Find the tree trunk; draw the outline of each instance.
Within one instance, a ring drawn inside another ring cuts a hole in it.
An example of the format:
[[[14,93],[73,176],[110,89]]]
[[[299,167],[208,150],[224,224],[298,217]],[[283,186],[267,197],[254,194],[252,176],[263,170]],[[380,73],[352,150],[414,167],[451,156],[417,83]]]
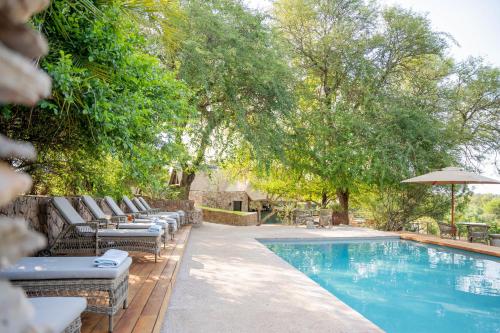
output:
[[[178,184],[177,173],[175,169],[173,169],[169,180],[169,185],[176,185]]]
[[[181,180],[180,185],[180,189],[181,187],[182,191],[180,195],[182,199],[188,199],[191,185],[195,178],[195,172],[183,171]]]
[[[273,216],[277,213],[277,210],[273,208],[272,212],[264,217],[260,222],[260,224],[263,224],[264,223]]]
[[[341,207],[340,217],[342,225],[343,224],[349,225],[349,217],[348,213],[349,203],[349,191],[346,189],[337,189],[336,194],[337,194],[337,198]]]
[[[326,208],[326,206],[328,202],[328,197],[326,192],[324,192],[322,193],[321,204],[321,208]]]

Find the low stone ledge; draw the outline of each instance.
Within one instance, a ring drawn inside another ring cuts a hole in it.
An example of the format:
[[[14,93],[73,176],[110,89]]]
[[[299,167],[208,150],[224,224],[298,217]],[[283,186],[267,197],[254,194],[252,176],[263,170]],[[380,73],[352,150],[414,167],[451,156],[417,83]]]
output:
[[[207,207],[202,207],[203,221],[221,224],[240,226],[250,226],[257,225],[258,221],[256,212],[237,212],[229,211]]]

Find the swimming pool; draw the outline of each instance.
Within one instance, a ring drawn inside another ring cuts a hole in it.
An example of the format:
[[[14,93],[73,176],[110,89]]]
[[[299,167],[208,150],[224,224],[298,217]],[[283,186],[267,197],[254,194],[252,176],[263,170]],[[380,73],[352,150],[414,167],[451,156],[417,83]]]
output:
[[[387,332],[500,332],[500,262],[498,258],[442,247],[401,240],[390,240],[306,242],[282,242],[261,240],[269,249]]]

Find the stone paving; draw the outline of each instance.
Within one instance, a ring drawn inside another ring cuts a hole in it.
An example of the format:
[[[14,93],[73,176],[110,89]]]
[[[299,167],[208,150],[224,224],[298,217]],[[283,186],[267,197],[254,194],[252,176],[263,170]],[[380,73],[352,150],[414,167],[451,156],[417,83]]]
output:
[[[266,225],[262,226],[240,227],[204,223],[202,227],[193,229],[181,265],[162,329],[163,333],[217,332],[382,332],[379,328],[266,248],[255,238],[278,238],[282,239],[305,238],[318,239],[364,237],[394,237],[399,235],[367,229],[343,226],[330,229],[306,229],[302,227],[290,227]]]

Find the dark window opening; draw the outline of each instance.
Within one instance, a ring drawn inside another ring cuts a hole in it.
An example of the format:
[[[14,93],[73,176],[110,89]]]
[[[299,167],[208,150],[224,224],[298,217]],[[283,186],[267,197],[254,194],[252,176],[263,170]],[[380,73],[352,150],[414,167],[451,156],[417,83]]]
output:
[[[242,201],[233,201],[233,211],[242,211]]]

